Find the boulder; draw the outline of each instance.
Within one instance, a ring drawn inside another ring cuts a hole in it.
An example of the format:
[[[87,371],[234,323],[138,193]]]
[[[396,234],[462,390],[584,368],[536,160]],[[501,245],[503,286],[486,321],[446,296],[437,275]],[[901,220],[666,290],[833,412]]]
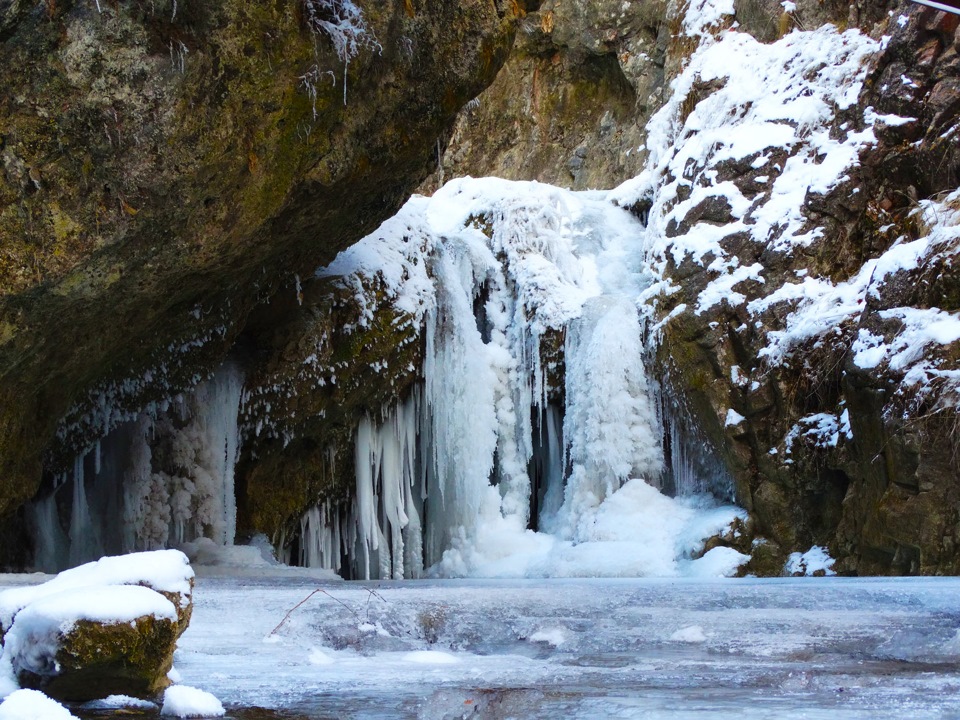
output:
[[[58,700],[87,701],[116,694],[144,697],[155,694],[169,684],[167,674],[172,667],[174,649],[180,633],[177,610],[171,602],[155,591],[140,586],[106,586],[80,589],[49,596],[30,604],[20,612],[4,638],[4,656],[22,687],[37,689]]]
[[[21,686],[41,690],[58,700],[85,701],[117,694],[142,697],[154,695],[168,685],[177,638],[187,629],[192,609],[193,571],[180,551],[160,551],[108,558],[69,570],[43,585],[10,590],[0,594],[0,632],[4,644],[0,665],[10,668]]]

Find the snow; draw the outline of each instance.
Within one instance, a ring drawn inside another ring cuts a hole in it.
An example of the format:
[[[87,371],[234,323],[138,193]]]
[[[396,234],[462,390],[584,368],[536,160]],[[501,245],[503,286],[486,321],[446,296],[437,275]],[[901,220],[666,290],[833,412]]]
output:
[[[76,720],[75,716],[64,707],[39,691],[28,689],[22,689],[9,694],[0,705],[0,720]]]
[[[825,548],[818,546],[814,546],[804,553],[795,552],[789,556],[784,569],[785,573],[791,575],[802,575],[811,576],[818,572],[828,575],[837,575],[832,568],[835,561],[829,555]]]
[[[694,643],[703,643],[707,639],[702,627],[698,625],[692,625],[677,630],[670,636],[670,640],[675,642]]]
[[[734,427],[740,425],[746,418],[731,408],[727,412],[725,420],[725,426],[730,427]]]
[[[403,661],[416,664],[425,665],[447,665],[456,664],[460,662],[458,658],[448,653],[432,650],[420,650],[407,653],[402,657]]]
[[[19,689],[19,684],[16,680],[10,659],[4,655],[0,653],[0,698],[4,698]]]
[[[879,44],[856,30],[840,33],[830,25],[813,31],[792,33],[772,44],[762,44],[744,32],[725,31],[716,39],[706,38],[672,85],[670,99],[648,124],[649,161],[643,173],[614,190],[609,197],[627,208],[645,197],[653,200],[648,223],[654,237],[647,253],[654,270],[661,274],[668,260],[678,265],[688,258],[699,265],[712,256],[709,268],[714,277],[698,298],[697,314],[724,302],[736,307],[747,300],[737,287],[746,281],[764,283],[762,265],[744,266],[724,248],[724,240],[745,233],[762,248],[789,254],[818,240],[821,230],[810,226],[802,212],[809,194],[826,193],[846,179],[861,150],[875,142],[871,123],[861,133],[831,128],[836,112],[854,105],[866,73],[866,59],[878,50]],[[717,179],[721,163],[741,162],[753,168],[767,167],[778,152],[788,156],[776,174],[768,172],[764,191],[748,198],[734,183]],[[725,224],[699,222],[682,234],[667,232],[672,223],[679,223],[689,211],[707,199],[725,204],[732,219]],[[711,89],[685,117],[687,98],[709,82]],[[655,306],[658,294],[670,294],[676,289],[659,279],[647,294]],[[689,198],[681,200],[681,191],[689,193]]]
[[[741,509],[719,506],[701,497],[679,499],[669,498],[641,480],[633,479],[595,508],[585,509],[577,522],[575,542],[544,533],[534,533],[496,514],[482,517],[473,543],[460,543],[445,553],[439,568],[439,575],[501,578],[570,577],[692,576],[731,575],[748,558],[738,553],[720,562],[720,557],[711,553],[699,559],[690,559],[702,548],[704,539],[726,530],[736,517],[746,517]]]
[[[921,201],[919,213],[927,230],[925,236],[911,242],[897,242],[877,258],[866,261],[858,272],[846,281],[835,283],[825,278],[804,277],[800,283],[787,283],[774,292],[749,304],[749,309],[755,316],[776,305],[788,304],[793,307],[786,315],[783,329],[770,332],[767,346],[759,352],[769,366],[779,365],[799,344],[826,336],[847,322],[860,321],[872,298],[877,297],[883,284],[896,278],[899,273],[916,270],[926,264],[950,260],[960,249],[960,218],[955,208],[960,192],[955,192],[942,199]],[[887,369],[900,375],[904,385],[914,386],[921,395],[928,390],[934,378],[945,380],[948,388],[960,388],[957,377],[940,370],[934,354],[937,349],[960,341],[960,313],[944,311],[938,308],[895,307],[877,311],[881,319],[898,321],[899,328],[890,339],[882,337],[865,328],[859,328],[850,346],[854,364],[866,370]]]
[[[61,598],[44,606],[54,613],[58,602],[74,607],[76,611],[86,613],[83,617],[91,619],[100,612],[93,603],[83,606],[82,599],[70,601],[71,595],[81,598],[80,589],[83,595],[103,587],[145,585],[156,591],[179,594],[181,605],[185,607],[191,597],[191,580],[194,574],[185,555],[175,549],[104,558],[63,572],[44,584],[8,590],[0,593],[0,626],[7,629],[23,608],[49,598]],[[110,606],[126,618],[130,614],[121,607],[116,607],[117,603],[110,602]],[[128,597],[141,605],[147,602],[144,595],[137,599],[135,592]],[[110,611],[103,611],[102,616],[106,619],[111,618]],[[157,612],[167,613],[165,606]],[[104,599],[108,601],[109,593],[104,593]]]
[[[244,545],[221,545],[208,538],[199,538],[198,540],[180,545],[178,550],[186,555],[192,566],[201,566],[205,568],[218,567],[236,567],[253,568],[277,565],[278,561],[271,557],[265,555],[265,550],[262,546]]]
[[[225,711],[220,701],[213,695],[208,692],[193,687],[182,685],[175,685],[166,689],[164,693],[161,715],[182,718],[197,718],[220,717],[225,716]]]
[[[566,640],[567,636],[564,628],[552,628],[539,630],[533,633],[529,638],[530,642],[537,643],[545,643],[554,647],[560,647]]]
[[[683,22],[684,34],[691,37],[707,35],[709,26],[717,24],[724,16],[732,16],[735,12],[733,0],[690,0],[689,4],[684,13]]]

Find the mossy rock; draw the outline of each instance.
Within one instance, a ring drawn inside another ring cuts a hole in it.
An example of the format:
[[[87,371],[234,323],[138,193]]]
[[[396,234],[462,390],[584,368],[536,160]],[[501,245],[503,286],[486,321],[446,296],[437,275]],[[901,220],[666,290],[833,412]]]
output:
[[[4,638],[4,655],[22,687],[37,689],[61,701],[81,702],[118,694],[150,698],[167,686],[177,640],[186,628],[192,605],[180,606],[177,597],[173,600],[145,586],[109,585],[74,589],[39,598],[19,611]]]
[[[173,655],[180,632],[179,625],[174,619],[145,616],[130,622],[107,624],[80,620],[69,630],[61,635],[55,656],[56,672],[48,675],[24,670],[17,676],[21,686],[40,690],[60,701],[83,702],[118,694],[139,697],[152,697],[170,684],[167,674],[173,666]]]
[[[74,457],[112,429],[111,418],[129,417],[196,385],[221,363],[241,335],[257,348],[264,343],[246,324],[252,310],[272,297],[294,276],[306,277],[395,212],[434,166],[438,139],[450,129],[460,108],[492,81],[509,52],[524,3],[423,0],[414,4],[362,2],[369,43],[346,66],[329,37],[312,33],[303,18],[303,2],[248,3],[241,0],[181,5],[165,1],[97,6],[94,2],[52,4],[45,11],[19,2],[0,10],[0,80],[17,89],[0,102],[0,524],[38,492],[42,480],[69,468]],[[17,562],[7,547],[0,547],[0,562]]]

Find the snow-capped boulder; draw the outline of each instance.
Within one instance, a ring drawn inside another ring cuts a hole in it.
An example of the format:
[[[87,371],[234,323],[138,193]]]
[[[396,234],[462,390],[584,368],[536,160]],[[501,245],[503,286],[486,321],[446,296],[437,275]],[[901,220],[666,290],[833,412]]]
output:
[[[193,571],[180,551],[160,551],[108,558],[70,570],[42,585],[11,590],[0,595],[0,622],[3,628],[3,652],[0,663],[11,670],[22,687],[40,689],[56,699],[76,701],[90,700],[114,694],[151,696],[169,684],[167,674],[171,669],[176,642],[189,623],[192,606]]]

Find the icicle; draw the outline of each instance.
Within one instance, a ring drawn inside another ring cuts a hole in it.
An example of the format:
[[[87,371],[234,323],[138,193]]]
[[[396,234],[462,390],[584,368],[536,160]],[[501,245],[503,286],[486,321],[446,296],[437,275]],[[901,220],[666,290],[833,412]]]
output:
[[[70,545],[68,560],[71,566],[74,566],[100,558],[100,545],[97,529],[93,522],[86,494],[84,468],[84,455],[78,455],[74,462],[73,481],[73,501],[69,535]]]
[[[34,530],[34,539],[35,551],[33,564],[36,572],[54,573],[66,566],[69,541],[61,526],[57,510],[55,491],[32,504],[30,510],[30,516]]]
[[[563,503],[564,487],[564,479],[563,444],[561,434],[562,421],[559,409],[554,406],[547,406],[543,414],[545,429],[542,439],[542,468],[544,489],[539,519],[539,530],[551,533],[555,531],[557,516]]]

